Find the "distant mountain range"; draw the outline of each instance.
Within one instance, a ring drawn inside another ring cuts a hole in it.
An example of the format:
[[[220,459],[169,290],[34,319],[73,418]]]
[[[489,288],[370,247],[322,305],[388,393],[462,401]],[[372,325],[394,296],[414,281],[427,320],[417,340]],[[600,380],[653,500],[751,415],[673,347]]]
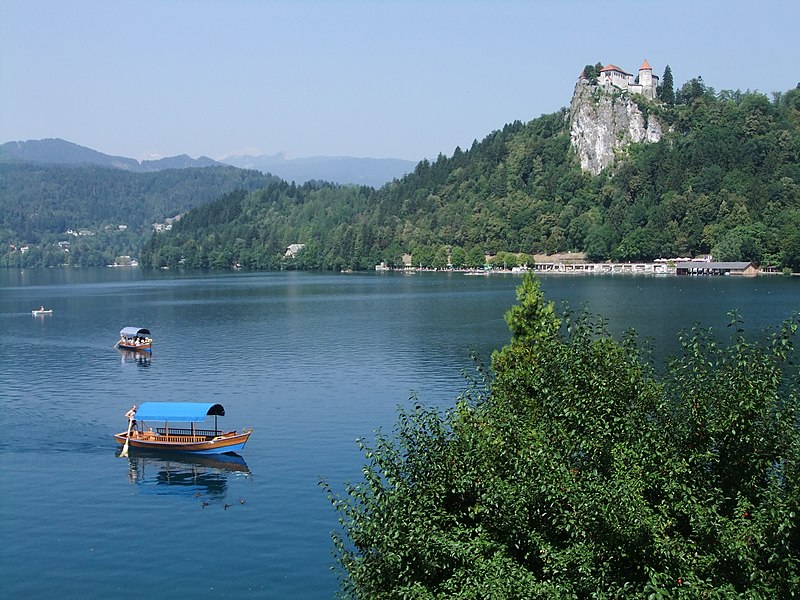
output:
[[[245,155],[228,157],[222,160],[223,163],[241,168],[252,169],[275,175],[285,180],[300,183],[312,180],[326,181],[343,184],[367,185],[377,188],[388,182],[402,177],[413,170],[417,163],[409,160],[386,158],[328,157],[324,156],[288,159],[282,154],[253,156]]]
[[[57,138],[50,139],[8,142],[0,145],[0,162],[25,162],[45,164],[76,165],[96,165],[136,172],[150,172],[178,168],[205,167],[220,164],[210,158],[204,157],[193,159],[187,155],[183,155],[155,160],[140,161],[130,158],[109,155]]]
[[[285,180],[300,183],[312,180],[327,181],[342,184],[354,184],[378,187],[413,170],[416,163],[408,160],[343,157],[319,157],[288,159],[282,154],[254,156],[233,156],[217,161],[204,156],[194,159],[186,154],[154,160],[139,161],[132,158],[113,156],[57,138],[39,140],[15,141],[0,144],[0,162],[76,165],[96,165],[136,172],[152,172],[170,169],[197,168],[226,165],[269,173]]]

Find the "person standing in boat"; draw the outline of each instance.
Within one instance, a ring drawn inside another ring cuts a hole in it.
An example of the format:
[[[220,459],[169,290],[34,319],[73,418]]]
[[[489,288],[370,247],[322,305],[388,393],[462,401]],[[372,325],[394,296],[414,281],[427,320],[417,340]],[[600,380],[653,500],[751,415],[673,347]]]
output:
[[[129,411],[125,412],[125,417],[129,419],[129,430],[130,434],[134,437],[138,437],[137,430],[137,423],[134,417],[138,406],[134,404]]]

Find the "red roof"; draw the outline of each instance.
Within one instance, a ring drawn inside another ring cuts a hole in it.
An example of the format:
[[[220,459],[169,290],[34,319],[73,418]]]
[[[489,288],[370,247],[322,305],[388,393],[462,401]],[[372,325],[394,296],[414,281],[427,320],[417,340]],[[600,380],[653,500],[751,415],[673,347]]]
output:
[[[608,64],[608,65],[602,68],[601,71],[602,72],[612,71],[616,71],[626,75],[631,75],[622,69],[612,64]]]
[[[652,70],[652,68],[649,64],[647,60],[645,59],[641,66],[639,70]]]

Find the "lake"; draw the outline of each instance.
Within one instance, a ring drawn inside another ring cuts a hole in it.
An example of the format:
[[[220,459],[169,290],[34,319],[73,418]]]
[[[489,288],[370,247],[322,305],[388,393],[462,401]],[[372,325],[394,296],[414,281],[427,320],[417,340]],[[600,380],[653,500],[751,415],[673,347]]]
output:
[[[392,430],[398,406],[409,406],[412,394],[431,406],[448,407],[465,387],[464,372],[472,369],[471,350],[488,363],[492,351],[509,342],[503,315],[514,303],[519,276],[420,273],[312,274],[307,273],[211,274],[150,273],[126,269],[18,270],[0,269],[0,596],[9,597],[94,598],[146,594],[148,598],[331,598],[337,588],[330,534],[338,518],[318,483],[325,478],[338,488],[359,478],[363,460],[354,440]],[[728,310],[737,309],[752,333],[783,321],[800,308],[800,278],[681,277],[617,275],[543,275],[541,284],[547,298],[605,315],[615,335],[632,326],[651,342],[659,358],[678,352],[677,332],[697,322],[727,336]],[[237,461],[194,460],[134,455],[121,459],[112,434],[126,429],[125,410],[146,400],[221,402],[227,409],[220,428],[254,427],[254,433]],[[152,355],[144,358],[113,348],[123,326],[149,327],[155,340]],[[30,310],[44,304],[54,314],[34,317]]]

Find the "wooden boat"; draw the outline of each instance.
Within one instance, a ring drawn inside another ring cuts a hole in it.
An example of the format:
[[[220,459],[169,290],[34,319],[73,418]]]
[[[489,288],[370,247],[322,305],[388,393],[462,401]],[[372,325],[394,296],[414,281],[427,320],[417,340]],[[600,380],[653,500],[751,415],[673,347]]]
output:
[[[43,305],[38,309],[34,309],[31,311],[33,316],[41,315],[52,314],[54,310],[50,309],[45,309]]]
[[[144,351],[148,352],[152,350],[152,338],[149,330],[145,328],[133,327],[124,327],[120,332],[120,338],[114,346],[122,349],[136,351]]]
[[[115,434],[116,441],[123,446],[123,454],[127,448],[199,454],[217,454],[238,452],[244,448],[252,430],[222,432],[217,425],[217,416],[225,416],[225,409],[221,404],[209,403],[171,402],[145,402],[141,406],[132,408],[126,415],[130,419],[128,430]],[[204,422],[208,416],[214,416],[214,429],[198,429],[195,424]],[[157,421],[164,424],[153,428],[146,422]],[[185,426],[179,428],[171,427],[169,423],[180,423]]]

